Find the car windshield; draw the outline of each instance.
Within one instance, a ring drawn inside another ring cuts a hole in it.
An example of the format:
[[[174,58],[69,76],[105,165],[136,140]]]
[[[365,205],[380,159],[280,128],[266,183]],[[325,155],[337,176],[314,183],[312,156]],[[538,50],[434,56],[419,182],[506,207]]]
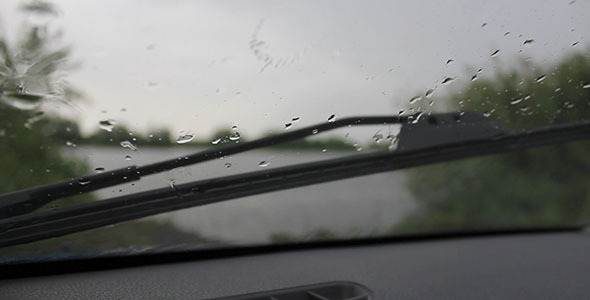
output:
[[[541,127],[590,120],[590,2],[582,1],[312,1],[61,1],[3,0],[0,4],[0,194],[136,165],[140,166],[209,149],[246,142],[352,116],[407,116],[412,121],[440,112],[477,113],[497,125],[516,133]],[[365,238],[371,237],[522,228],[551,228],[575,225],[590,219],[590,141],[580,141],[457,160],[254,195],[208,205],[173,211],[94,229],[0,249],[0,263],[172,249],[188,249]],[[38,210],[57,213],[68,207],[159,188],[174,189],[183,183],[389,149],[394,152],[399,142],[400,125],[347,126],[289,143],[221,157],[200,164],[180,167],[122,184],[48,203]],[[431,138],[415,132],[411,138],[427,140]]]

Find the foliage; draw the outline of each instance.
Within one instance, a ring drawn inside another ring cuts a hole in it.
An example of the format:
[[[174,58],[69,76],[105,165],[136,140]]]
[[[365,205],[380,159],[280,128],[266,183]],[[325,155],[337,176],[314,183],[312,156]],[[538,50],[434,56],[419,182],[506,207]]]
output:
[[[452,162],[417,168],[409,172],[409,186],[418,200],[418,210],[393,228],[395,232],[408,232],[485,229],[503,227],[527,227],[556,226],[575,223],[585,218],[590,218],[590,142],[584,141]],[[590,57],[583,54],[573,54],[552,67],[544,68],[527,63],[520,68],[508,71],[500,71],[490,78],[482,78],[437,101],[442,101],[452,109],[476,111],[487,114],[493,121],[516,130],[552,124],[590,119]]]
[[[0,37],[0,193],[10,192],[29,187],[63,180],[87,174],[89,170],[85,162],[62,155],[62,147],[74,144],[82,139],[78,126],[75,121],[63,119],[54,114],[43,112],[44,104],[54,101],[75,106],[74,101],[80,99],[81,95],[62,78],[63,73],[68,67],[68,50],[59,45],[59,36],[51,34],[45,25],[36,25],[26,22],[22,27],[23,33],[20,39],[13,45],[4,37]],[[70,235],[17,246],[0,249],[0,255],[4,260],[18,257],[92,253],[126,247],[138,248],[188,242],[194,243],[205,242],[197,234],[182,232],[170,224],[164,224],[150,220],[144,220]],[[23,5],[23,9],[29,14],[45,16],[54,14],[55,10],[50,3],[39,1],[33,1]],[[92,194],[86,194],[52,203],[41,209],[56,209],[71,204],[96,200]],[[110,142],[110,138],[119,139],[131,139],[126,128],[118,128],[112,135],[100,132],[92,138],[100,142]],[[169,144],[170,136],[167,131],[161,134],[162,140]],[[146,137],[142,142],[149,142]]]

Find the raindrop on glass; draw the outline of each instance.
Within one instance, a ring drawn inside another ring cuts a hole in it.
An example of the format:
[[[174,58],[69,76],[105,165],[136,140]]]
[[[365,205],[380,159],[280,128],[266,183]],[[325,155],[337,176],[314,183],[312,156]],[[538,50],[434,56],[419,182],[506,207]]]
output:
[[[456,79],[451,77],[447,77],[443,79],[442,84],[446,84],[444,85],[449,84],[453,82]]]
[[[285,126],[285,130],[286,130],[292,127],[294,125],[291,123],[287,123],[283,126]]]
[[[336,116],[333,114],[328,118],[328,122],[334,122],[336,120]]]
[[[455,61],[452,59],[448,59],[446,62],[447,65]]]
[[[510,101],[511,106],[512,105],[518,104],[519,103],[523,101],[523,98],[517,98]]]
[[[300,117],[293,117],[291,121],[294,122],[296,122],[300,120]]]
[[[428,89],[425,94],[426,99],[427,98],[430,98],[433,94],[436,91],[433,89]]]
[[[233,134],[229,136],[229,139],[232,141],[238,141],[240,138],[241,137],[239,132],[237,132],[233,133]]]
[[[214,145],[217,145],[218,144],[222,141],[221,138],[217,138],[213,140],[210,142]]]
[[[587,82],[585,83],[581,86],[585,89],[589,89],[590,87],[590,82]]]
[[[97,167],[94,169],[96,173],[101,173],[105,171],[105,168],[103,167]]]
[[[534,39],[528,39],[524,41],[523,44],[524,45],[531,44],[535,42]]]
[[[89,179],[85,178],[80,178],[78,181],[79,184],[82,185],[86,185],[90,183],[91,181]]]
[[[476,81],[478,78],[477,73],[475,76],[474,74],[471,78],[471,81]]]
[[[227,168],[231,168],[232,166],[232,164],[228,162],[227,162],[223,165]]]
[[[373,137],[372,136],[374,142],[378,144],[383,140],[383,134],[382,134],[379,132],[378,132],[374,134]]]
[[[185,144],[191,142],[194,138],[195,137],[193,132],[181,132],[180,136],[177,138],[176,142],[179,144]]]
[[[123,148],[127,148],[133,151],[137,151],[137,147],[129,141],[127,140],[125,141],[120,142],[120,144]]]
[[[414,96],[416,97],[412,97],[409,101],[410,104],[413,104],[419,101],[420,99],[421,101],[421,96]]]
[[[231,130],[235,131],[239,128],[235,125],[231,127]]]
[[[108,119],[104,119],[106,120],[100,120],[99,123],[99,127],[104,130],[108,132],[112,132],[113,128],[116,123],[114,120]]]
[[[571,44],[573,45],[570,46],[574,47],[580,43],[577,41]]]
[[[130,160],[133,158],[129,155],[126,155],[125,158],[125,160],[129,161]]]
[[[486,117],[490,117],[495,111],[495,109],[490,109],[492,110],[489,110],[483,113],[484,116]]]
[[[313,129],[312,131],[312,135],[313,133],[314,135],[318,133],[319,132],[318,129]]]
[[[270,162],[265,161],[261,161],[259,164],[259,167],[266,167],[270,165]]]
[[[497,51],[496,49],[493,53],[492,51],[492,54],[489,56],[494,57],[498,55],[500,51],[498,48]]]
[[[546,79],[546,75],[542,75],[538,77],[535,79],[536,82],[539,83],[545,80]]]

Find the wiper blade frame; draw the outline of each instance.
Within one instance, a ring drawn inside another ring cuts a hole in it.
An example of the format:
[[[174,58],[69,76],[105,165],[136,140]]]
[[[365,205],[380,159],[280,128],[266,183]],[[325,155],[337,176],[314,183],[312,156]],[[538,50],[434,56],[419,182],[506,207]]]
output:
[[[276,145],[293,141],[345,126],[360,125],[401,124],[413,116],[370,116],[368,117],[351,117],[339,119],[332,122],[324,123],[250,141],[226,146],[214,147],[189,155],[142,166],[132,166],[98,174],[89,175],[51,184],[38,186],[18,191],[0,195],[0,218],[11,217],[31,212],[51,202],[56,200],[138,180],[143,176],[150,175],[231,155],[255,149]]]
[[[71,233],[184,208],[199,206],[235,198],[336,180],[413,167],[451,160],[535,147],[590,138],[590,121],[551,126],[514,134],[508,134],[486,139],[476,139],[444,145],[438,145],[418,150],[392,151],[378,151],[322,161],[283,167],[199,181],[178,185],[174,189],[164,188],[68,207],[56,212],[44,211],[0,220],[0,247],[8,246]]]

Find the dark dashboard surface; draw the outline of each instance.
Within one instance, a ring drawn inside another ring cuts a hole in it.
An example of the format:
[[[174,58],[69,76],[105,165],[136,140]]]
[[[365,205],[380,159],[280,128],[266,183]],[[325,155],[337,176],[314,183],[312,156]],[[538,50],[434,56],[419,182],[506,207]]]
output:
[[[444,239],[440,240],[405,242],[264,254],[110,270],[6,280],[0,281],[0,299],[204,299],[333,281],[352,281],[362,284],[373,291],[375,299],[590,299],[590,234],[581,232],[572,232]]]

